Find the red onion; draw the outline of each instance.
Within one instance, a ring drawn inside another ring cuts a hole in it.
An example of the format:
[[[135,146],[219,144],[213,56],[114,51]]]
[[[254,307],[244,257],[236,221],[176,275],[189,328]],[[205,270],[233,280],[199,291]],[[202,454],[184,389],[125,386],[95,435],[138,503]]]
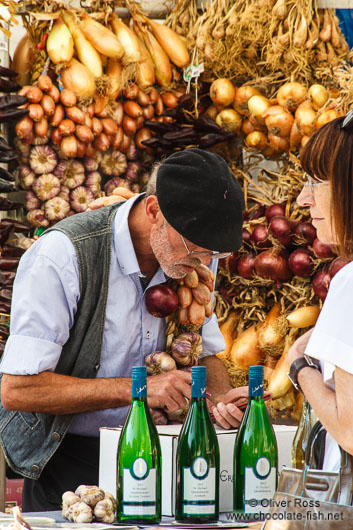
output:
[[[288,280],[291,276],[291,272],[288,266],[288,261],[280,255],[278,251],[274,249],[264,251],[257,255],[255,259],[255,267],[256,273],[260,276],[264,278],[268,278],[274,280],[281,281]]]
[[[238,252],[233,252],[230,256],[226,258],[226,269],[229,270],[230,273],[236,274],[237,272],[237,264],[239,259],[239,255]]]
[[[329,274],[331,279],[333,278],[338,271],[350,262],[350,261],[345,258],[340,256],[336,258],[329,264],[328,271]]]
[[[179,304],[179,300],[176,292],[165,284],[159,284],[148,288],[145,294],[146,307],[150,314],[159,318],[163,318],[170,315],[175,312],[178,308]]]
[[[285,206],[282,204],[271,204],[273,205],[267,207],[265,213],[265,215],[268,222],[271,218],[275,216],[284,216],[285,214]]]
[[[264,225],[259,225],[254,228],[250,238],[257,248],[261,249],[264,248],[268,248],[272,245],[271,244],[268,239],[268,231],[266,226]]]
[[[245,227],[242,232],[242,238],[243,244],[249,243],[251,239],[251,234]]]
[[[284,216],[277,215],[271,218],[269,225],[269,231],[272,235],[278,242],[284,246],[288,246],[291,242],[291,224],[289,220]]]
[[[239,258],[237,266],[238,274],[243,277],[249,279],[253,277],[254,276],[255,262],[255,257],[256,257],[254,253],[247,253],[249,254],[244,254]]]
[[[312,245],[312,244],[316,237],[316,230],[314,226],[313,226],[311,222],[302,222],[297,225],[293,231],[296,237],[294,238],[296,243],[299,245],[303,244],[304,245],[308,244]]]
[[[312,275],[314,267],[313,261],[310,252],[307,250],[302,248],[296,250],[291,253],[288,260],[288,264],[290,269],[294,275],[306,278],[310,277]]]
[[[257,219],[264,216],[265,214],[265,206],[263,205],[258,204],[256,208],[249,216],[252,219]]]
[[[328,267],[324,267],[324,268],[316,273],[312,280],[312,286],[315,293],[321,300],[325,300],[328,290],[331,278],[328,271]]]
[[[312,248],[314,253],[317,258],[328,258],[336,256],[336,255],[332,249],[331,245],[326,244],[322,242],[317,238],[313,241]]]

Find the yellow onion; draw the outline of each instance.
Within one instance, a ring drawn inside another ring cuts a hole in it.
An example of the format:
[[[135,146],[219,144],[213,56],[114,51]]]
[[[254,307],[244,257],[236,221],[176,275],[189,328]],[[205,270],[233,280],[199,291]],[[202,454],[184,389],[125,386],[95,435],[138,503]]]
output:
[[[74,44],[73,39],[70,32],[68,28],[60,16],[55,22],[47,40],[47,52],[50,59],[54,64],[64,63],[68,62],[72,59],[74,51]]]
[[[138,39],[139,49],[141,57],[138,63],[136,81],[139,87],[143,88],[147,88],[154,85],[155,81],[155,72],[153,62],[150,55],[141,39]]]
[[[18,43],[15,49],[12,60],[11,67],[19,74],[16,79],[17,83],[23,86],[30,84],[31,80],[31,72],[33,64],[35,47],[30,38],[29,34],[27,32],[21,39]]]
[[[290,132],[289,140],[290,146],[290,151],[295,151],[296,149],[300,144],[303,136],[299,130],[298,124],[297,123],[295,119]]]
[[[322,126],[331,121],[337,118],[339,115],[337,111],[333,109],[329,109],[327,110],[326,110],[317,117],[315,121],[315,125],[317,129],[321,128]]]
[[[323,85],[319,84],[314,84],[312,85],[311,85],[308,91],[308,96],[314,110],[318,110],[322,108],[328,100],[329,98],[329,93],[328,91]]]
[[[254,324],[239,335],[235,340],[232,346],[230,354],[230,358],[237,367],[244,370],[248,370],[249,366],[259,364],[264,358],[259,346],[256,325]]]
[[[264,125],[265,123],[263,116],[265,112],[271,105],[270,101],[266,97],[259,95],[255,95],[250,97],[248,101],[248,106],[250,114],[259,125]]]
[[[80,97],[91,97],[95,94],[96,90],[95,80],[93,74],[80,62],[73,58],[67,67],[61,70],[61,80],[64,87],[70,90]]]
[[[265,120],[265,124],[268,130],[269,134],[278,136],[285,137],[289,136],[294,120],[294,118],[292,114],[286,111],[283,107],[279,105],[269,107],[264,113],[263,116]]]
[[[214,103],[220,107],[231,105],[233,103],[235,95],[235,88],[229,79],[223,78],[219,78],[212,83],[210,87],[210,97]]]
[[[164,24],[159,23],[144,16],[144,19],[150,26],[154,35],[163,49],[167,54],[169,58],[174,64],[180,68],[182,68],[189,64],[190,58],[186,45],[177,33]]]
[[[249,114],[248,101],[252,96],[257,95],[261,95],[259,91],[255,87],[243,85],[236,89],[235,97],[233,104],[233,108],[238,112],[243,115],[248,116]]]
[[[246,136],[255,130],[254,126],[248,118],[247,118],[243,120],[241,128],[242,133]]]
[[[84,64],[95,77],[101,77],[103,73],[102,62],[99,54],[90,42],[86,38],[83,33],[77,25],[73,14],[68,11],[62,10],[62,17],[67,25],[74,41],[77,56],[81,63]]]
[[[152,33],[146,30],[138,31],[138,36],[142,39],[145,46],[153,62],[155,72],[155,76],[157,83],[161,86],[167,86],[171,83],[172,79],[172,69],[170,61],[168,56],[157,40]],[[138,26],[135,25],[135,31],[137,31]]]
[[[300,103],[304,101],[307,95],[307,91],[306,87],[301,84],[297,82],[288,82],[281,86],[277,94],[277,98],[278,104],[285,108],[287,111],[291,112],[296,110]]]
[[[292,331],[286,336],[285,341],[284,349],[282,354],[272,374],[269,382],[268,391],[272,394],[272,398],[275,399],[279,398],[285,395],[291,388],[291,383],[287,375],[289,371],[289,367],[287,359],[288,352],[290,348],[294,342],[296,334],[294,330],[290,330]]]
[[[99,53],[105,56],[118,59],[123,58],[124,50],[119,40],[113,32],[89,16],[86,12],[82,12],[82,20],[80,24],[80,28],[83,32],[85,36]]]
[[[297,122],[299,130],[304,136],[309,136],[315,132],[315,127],[316,113],[313,109],[310,102],[308,100],[300,104],[295,113],[295,118]]]
[[[242,118],[240,114],[235,110],[230,108],[226,108],[221,111],[217,116],[215,121],[220,127],[229,131],[236,132],[240,130],[242,122]]]
[[[268,140],[270,147],[274,148],[276,153],[277,152],[279,153],[288,151],[290,146],[289,141],[289,137],[283,137],[275,135],[270,135],[269,133],[268,138]]]
[[[110,100],[116,100],[119,95],[120,95],[122,87],[122,77],[123,67],[119,60],[114,59],[110,59],[106,73],[108,78],[108,85],[107,94]]]
[[[257,333],[260,347],[263,352],[273,357],[279,356],[282,352],[284,344],[284,338],[287,332],[288,326],[285,318],[281,314],[280,304],[276,303],[269,312],[264,322],[259,327]]]
[[[245,144],[250,148],[255,148],[261,150],[267,146],[267,138],[265,134],[263,132],[259,131],[253,131],[248,134],[245,139]]]
[[[231,310],[228,315],[227,319],[220,326],[220,330],[223,336],[226,346],[224,350],[216,355],[220,358],[228,358],[234,341],[234,337],[236,333],[236,326],[239,320],[239,313],[234,310]]]
[[[318,318],[320,311],[320,306],[305,306],[295,310],[288,314],[286,318],[290,326],[297,328],[304,328],[314,326]]]
[[[117,37],[121,44],[124,50],[124,53],[122,61],[124,65],[126,65],[140,61],[141,55],[137,38],[137,37],[133,31],[124,23],[120,19],[117,15],[113,13],[110,20],[112,28],[114,33]]]

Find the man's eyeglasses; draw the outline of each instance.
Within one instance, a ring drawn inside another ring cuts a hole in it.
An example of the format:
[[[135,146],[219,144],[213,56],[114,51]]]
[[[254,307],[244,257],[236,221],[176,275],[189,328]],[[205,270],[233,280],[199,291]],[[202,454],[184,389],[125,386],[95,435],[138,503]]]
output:
[[[197,251],[190,251],[184,238],[181,234],[179,234],[182,240],[184,245],[187,252],[187,256],[198,258],[204,257],[206,256],[210,258],[211,259],[217,259],[229,257],[232,253],[230,252],[225,252],[223,253],[219,252]]]
[[[306,184],[309,186],[311,193],[313,193],[314,195],[315,187],[322,185],[326,185],[329,184],[329,181],[316,181],[311,178],[310,175],[306,174],[307,182]]]
[[[349,111],[345,117],[341,126],[341,129],[348,129],[352,127],[353,125],[353,109]]]

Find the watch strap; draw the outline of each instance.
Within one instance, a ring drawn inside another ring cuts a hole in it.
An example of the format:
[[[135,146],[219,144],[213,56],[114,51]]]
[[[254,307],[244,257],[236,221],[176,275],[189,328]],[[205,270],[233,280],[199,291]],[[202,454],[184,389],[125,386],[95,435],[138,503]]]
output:
[[[298,375],[300,371],[304,368],[308,367],[320,370],[319,362],[313,360],[310,356],[305,355],[301,357],[294,360],[290,367],[289,373],[286,374],[290,380],[295,388],[302,393],[303,393],[298,381]]]

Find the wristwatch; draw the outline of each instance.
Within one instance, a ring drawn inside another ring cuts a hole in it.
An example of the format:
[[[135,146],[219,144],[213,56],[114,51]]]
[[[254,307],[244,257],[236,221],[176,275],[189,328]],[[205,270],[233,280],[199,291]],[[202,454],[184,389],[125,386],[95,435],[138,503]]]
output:
[[[314,368],[315,369],[320,370],[320,366],[318,361],[314,361],[309,355],[305,355],[302,357],[300,357],[294,360],[290,367],[290,371],[286,374],[290,380],[295,388],[302,393],[303,392],[298,382],[298,375],[301,370],[306,367]]]

